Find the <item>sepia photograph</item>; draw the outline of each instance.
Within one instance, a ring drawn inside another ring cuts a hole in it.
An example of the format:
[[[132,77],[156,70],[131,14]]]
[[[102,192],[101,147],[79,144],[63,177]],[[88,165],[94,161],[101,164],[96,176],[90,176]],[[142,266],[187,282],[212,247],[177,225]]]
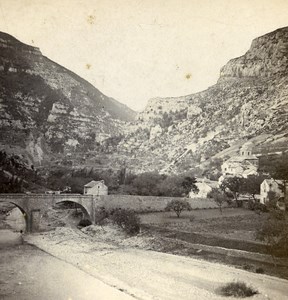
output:
[[[227,299],[288,300],[288,0],[279,0],[0,0],[0,300],[223,300]]]

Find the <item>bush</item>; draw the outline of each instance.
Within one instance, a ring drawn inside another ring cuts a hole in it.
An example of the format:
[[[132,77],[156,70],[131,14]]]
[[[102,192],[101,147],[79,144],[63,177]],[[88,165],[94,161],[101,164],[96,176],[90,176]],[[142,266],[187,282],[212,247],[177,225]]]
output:
[[[82,219],[78,224],[78,226],[82,227],[86,227],[92,225],[92,222],[88,219]]]
[[[246,270],[251,270],[252,266],[247,264],[245,264],[244,266],[243,264],[243,269]]]
[[[254,211],[257,205],[253,199],[249,199],[248,204],[248,208],[249,210],[253,210]]]
[[[127,233],[131,235],[139,234],[140,230],[140,218],[136,215],[134,211],[126,209],[122,209],[120,208],[113,211],[112,211],[109,218],[113,221],[113,223],[118,225],[120,227]]]
[[[260,274],[264,274],[264,269],[260,267],[258,268],[256,268],[255,272]]]
[[[229,297],[229,296],[241,298],[253,296],[253,295],[258,294],[258,291],[253,288],[248,286],[243,282],[232,282],[222,286],[219,290],[220,294],[223,296],[225,296]]]
[[[195,216],[191,216],[189,220],[190,222],[194,222],[195,220]]]
[[[267,206],[264,204],[257,202],[256,201],[254,208],[254,210],[257,210],[261,212],[267,212],[269,211]]]
[[[99,225],[103,225],[104,221],[109,217],[109,213],[106,211],[104,207],[102,207],[96,210],[95,211],[95,224]]]

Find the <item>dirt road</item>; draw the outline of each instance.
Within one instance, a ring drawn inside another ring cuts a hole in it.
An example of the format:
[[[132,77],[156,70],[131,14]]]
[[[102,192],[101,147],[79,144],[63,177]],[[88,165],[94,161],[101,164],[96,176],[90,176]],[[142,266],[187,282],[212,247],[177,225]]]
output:
[[[219,300],[224,298],[216,293],[217,288],[228,282],[240,280],[252,286],[260,293],[249,299],[271,299],[280,300],[288,299],[288,281],[263,274],[256,274],[222,265],[180,256],[167,254],[151,251],[141,250],[93,240],[80,233],[70,230],[65,235],[65,229],[61,229],[59,233],[30,236],[29,241],[48,252],[74,265],[104,282],[121,290],[139,299],[183,300],[192,299]]]
[[[135,299],[128,295],[111,287],[96,279],[92,276],[82,271],[68,263],[62,261],[34,247],[25,245],[15,246],[11,248],[4,248],[0,249],[0,300],[57,300],[109,300],[128,300]]]

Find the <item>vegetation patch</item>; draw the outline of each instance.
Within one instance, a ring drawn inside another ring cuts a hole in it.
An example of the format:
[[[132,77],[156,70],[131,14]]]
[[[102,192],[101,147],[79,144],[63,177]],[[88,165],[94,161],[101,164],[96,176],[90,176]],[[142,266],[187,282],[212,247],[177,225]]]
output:
[[[256,294],[258,294],[258,291],[253,288],[246,285],[246,283],[238,281],[239,282],[232,282],[228,283],[223,286],[219,288],[219,294],[223,296],[230,297],[234,297],[241,298],[250,297]]]
[[[122,228],[125,232],[131,235],[139,234],[140,230],[140,218],[136,215],[134,211],[130,210],[124,209],[119,208],[111,212],[110,216],[109,217],[113,222],[115,224]]]

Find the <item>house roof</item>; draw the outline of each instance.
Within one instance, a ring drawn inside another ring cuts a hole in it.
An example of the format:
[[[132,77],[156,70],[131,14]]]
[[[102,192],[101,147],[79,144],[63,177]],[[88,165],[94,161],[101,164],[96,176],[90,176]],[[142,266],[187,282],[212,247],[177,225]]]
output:
[[[224,163],[227,162],[235,162],[242,163],[244,161],[254,160],[258,160],[257,156],[253,155],[249,155],[251,156],[234,156],[225,161]]]
[[[265,181],[268,185],[271,184],[275,183],[278,184],[283,184],[283,180],[276,180],[272,178],[273,179],[263,179],[265,180],[261,183],[263,184]]]
[[[93,187],[98,184],[103,184],[104,186],[104,181],[103,180],[101,181],[96,181],[92,180],[92,181],[88,183],[85,185],[83,186],[86,187]]]
[[[253,175],[256,174],[254,175],[258,174],[257,171],[257,169],[256,168],[252,169],[254,168],[251,168],[244,170],[242,175]]]

